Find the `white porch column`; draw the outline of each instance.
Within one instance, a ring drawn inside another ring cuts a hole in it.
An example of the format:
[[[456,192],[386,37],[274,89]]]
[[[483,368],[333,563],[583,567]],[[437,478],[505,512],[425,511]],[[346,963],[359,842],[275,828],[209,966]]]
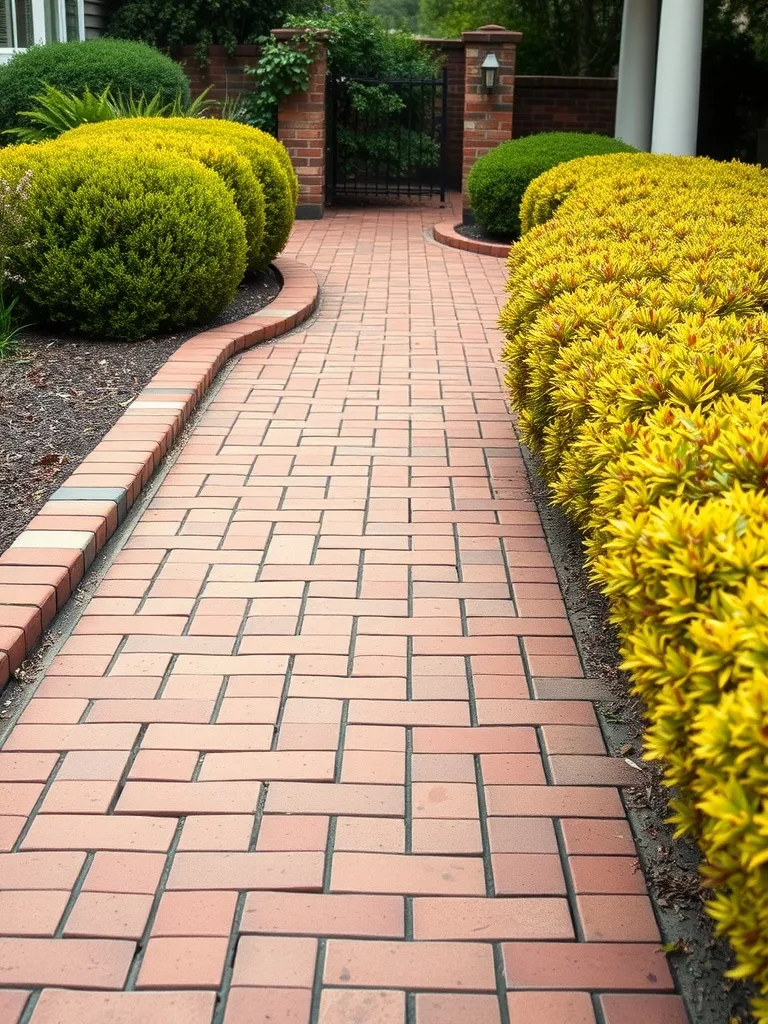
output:
[[[658,0],[624,0],[619,69],[615,137],[641,150],[649,150],[651,145],[654,85],[655,80],[658,21]]]
[[[696,155],[703,21],[703,0],[663,0],[660,23],[652,139],[652,152],[678,155]]]

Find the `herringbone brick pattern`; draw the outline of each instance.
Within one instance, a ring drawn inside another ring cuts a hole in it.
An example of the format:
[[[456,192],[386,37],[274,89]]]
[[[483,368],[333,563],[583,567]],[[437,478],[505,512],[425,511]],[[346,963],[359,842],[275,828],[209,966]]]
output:
[[[619,787],[637,781],[634,769],[607,755],[564,606],[500,385],[495,318],[503,287],[503,262],[439,247],[423,231],[445,213],[415,210],[342,212],[296,228],[291,252],[312,265],[324,281],[320,314],[311,326],[243,356],[231,371],[65,643],[0,752],[0,1019],[7,1024],[157,1024],[360,1024],[684,1024],[624,813]]]

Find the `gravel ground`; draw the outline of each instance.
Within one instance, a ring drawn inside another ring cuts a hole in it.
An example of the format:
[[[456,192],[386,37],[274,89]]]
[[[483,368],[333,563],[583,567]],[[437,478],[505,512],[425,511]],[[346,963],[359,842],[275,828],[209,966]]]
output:
[[[281,289],[277,275],[270,270],[242,284],[231,305],[210,323],[184,333],[154,336],[137,343],[106,342],[59,334],[52,330],[38,329],[25,331],[15,355],[0,361],[0,549],[4,550],[24,529],[53,492],[96,445],[160,367],[184,341],[210,326],[219,326],[239,319],[264,307]]]

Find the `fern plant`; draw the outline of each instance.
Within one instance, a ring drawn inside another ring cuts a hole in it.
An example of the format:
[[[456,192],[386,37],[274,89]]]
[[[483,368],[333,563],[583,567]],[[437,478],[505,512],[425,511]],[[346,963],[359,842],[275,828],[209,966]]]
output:
[[[94,95],[87,86],[81,96],[65,92],[51,85],[45,85],[43,92],[33,97],[36,104],[36,109],[18,112],[30,123],[25,126],[7,129],[2,134],[14,136],[22,143],[36,143],[55,138],[64,132],[81,124],[112,119],[115,115],[109,96],[109,88],[104,89],[99,95]]]
[[[161,90],[149,98],[143,93],[136,98],[130,90],[127,96],[120,92],[112,94],[109,86],[96,96],[87,86],[81,95],[65,92],[51,85],[45,85],[42,93],[33,97],[37,106],[33,110],[19,112],[30,124],[8,129],[3,134],[15,136],[19,142],[33,144],[56,138],[64,132],[83,124],[102,122],[120,118],[188,117],[193,118],[209,117],[217,111],[221,105],[207,98],[208,89],[188,104],[179,92],[172,101],[165,101]]]

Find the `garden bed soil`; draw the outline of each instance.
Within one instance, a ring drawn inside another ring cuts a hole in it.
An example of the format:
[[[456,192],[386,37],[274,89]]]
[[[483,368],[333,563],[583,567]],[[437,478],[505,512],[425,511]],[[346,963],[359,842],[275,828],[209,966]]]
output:
[[[749,1012],[749,987],[722,976],[734,963],[727,942],[714,938],[712,921],[705,913],[706,892],[700,888],[698,875],[699,853],[692,840],[675,840],[667,819],[670,815],[669,792],[663,785],[660,765],[642,761],[644,721],[641,701],[631,694],[627,675],[620,670],[619,640],[608,618],[607,603],[597,588],[590,584],[584,564],[582,538],[563,513],[548,502],[548,490],[538,471],[536,458],[521,445],[539,511],[587,676],[598,680],[610,692],[612,699],[596,702],[596,709],[610,754],[628,758],[642,769],[641,784],[622,793],[670,964],[689,1011],[691,1024],[747,1024],[754,1019]]]
[[[89,454],[152,377],[182,343],[207,328],[239,320],[263,308],[277,296],[281,287],[278,275],[271,269],[241,284],[231,304],[215,320],[183,333],[159,334],[138,342],[107,342],[58,333],[53,329],[38,328],[23,332],[17,351],[0,363],[0,552],[8,547],[83,458]]]
[[[487,232],[477,223],[469,224],[462,223],[455,226],[455,231],[461,235],[472,240],[495,244],[510,245],[516,240],[508,236],[504,236],[492,235]]]

